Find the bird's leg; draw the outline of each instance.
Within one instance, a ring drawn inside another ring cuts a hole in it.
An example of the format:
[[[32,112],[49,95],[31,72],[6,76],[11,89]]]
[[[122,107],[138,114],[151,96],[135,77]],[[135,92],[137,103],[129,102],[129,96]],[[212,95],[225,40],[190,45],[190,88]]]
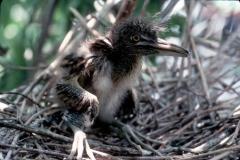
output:
[[[86,128],[90,127],[93,123],[95,119],[98,114],[98,105],[99,103],[97,97],[89,92],[80,87],[76,87],[70,84],[60,83],[58,83],[56,87],[56,92],[59,99],[59,100],[63,102],[66,107],[67,105],[69,109],[65,112],[63,117],[64,121],[68,124],[73,131],[74,133],[74,140],[72,146],[71,152],[68,158],[69,159],[73,159],[74,156],[77,152],[77,158],[78,160],[82,158],[82,155],[85,147],[87,154],[91,160],[95,160],[94,156],[90,148],[86,138],[86,134],[82,131]]]
[[[89,145],[87,140],[86,135],[82,130],[73,126],[71,128],[73,129],[74,135],[74,139],[71,150],[70,154],[68,158],[69,159],[73,159],[74,156],[77,152],[77,158],[78,160],[82,158],[83,152],[85,147],[86,152],[88,156],[91,160],[95,160],[95,158],[91,149]]]
[[[151,153],[151,152],[158,155],[161,155],[161,153],[156,150],[149,145],[145,144],[141,139],[143,139],[147,141],[155,141],[148,138],[146,136],[146,138],[136,131],[131,127],[127,124],[125,124],[118,120],[114,120],[113,124],[119,128],[120,128],[124,135],[127,139],[131,145],[132,145],[137,149],[144,155],[147,155]]]
[[[63,118],[68,124],[73,131],[74,133],[74,139],[69,157],[67,158],[69,159],[73,159],[74,155],[77,154],[77,159],[80,160],[82,157],[84,149],[84,147],[88,156],[91,160],[95,160],[92,150],[91,150],[87,140],[85,132],[83,130],[84,128],[89,126],[92,122],[91,114],[91,111],[81,112],[74,111],[70,110],[68,110],[65,114]]]

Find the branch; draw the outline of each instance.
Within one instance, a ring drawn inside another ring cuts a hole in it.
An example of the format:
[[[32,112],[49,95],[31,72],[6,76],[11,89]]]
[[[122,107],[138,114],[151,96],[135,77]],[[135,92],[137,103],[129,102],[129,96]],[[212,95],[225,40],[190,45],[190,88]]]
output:
[[[73,141],[72,139],[58,134],[52,132],[47,130],[45,130],[38,128],[32,128],[25,125],[16,124],[12,123],[8,123],[6,122],[0,121],[0,126],[3,127],[11,128],[23,131],[30,133],[40,134],[38,135],[40,135],[49,137],[56,140],[60,140],[60,141],[72,143]]]
[[[42,26],[41,24],[42,31],[40,37],[36,46],[34,59],[33,60],[33,66],[36,66],[37,64],[41,59],[42,50],[44,43],[48,36],[48,33],[49,27],[51,23],[54,11],[56,7],[58,1],[56,0],[47,1],[50,2],[47,5],[47,9],[44,8],[43,10],[47,10],[46,11],[42,13],[44,14],[42,18]]]
[[[124,0],[122,3],[118,13],[116,17],[116,22],[114,23],[116,23],[124,19],[125,19],[130,16],[135,8],[136,4],[136,0]]]

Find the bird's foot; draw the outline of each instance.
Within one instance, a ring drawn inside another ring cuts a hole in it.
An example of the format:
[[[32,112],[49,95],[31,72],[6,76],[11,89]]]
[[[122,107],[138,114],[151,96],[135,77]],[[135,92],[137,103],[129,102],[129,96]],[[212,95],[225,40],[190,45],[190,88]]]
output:
[[[161,153],[153,148],[152,146],[145,143],[142,140],[148,141],[149,142],[161,144],[161,143],[157,141],[145,136],[138,132],[128,125],[121,122],[117,120],[115,120],[114,124],[118,127],[119,127],[130,144],[138,150],[144,155],[148,155],[152,153],[159,155],[161,155]]]
[[[80,130],[76,130],[74,136],[74,140],[72,146],[71,152],[68,158],[66,159],[73,159],[75,154],[77,153],[77,160],[81,160],[82,158],[83,152],[85,147],[86,152],[88,156],[91,160],[96,160],[90,147],[88,142],[86,138],[86,134],[82,131]]]

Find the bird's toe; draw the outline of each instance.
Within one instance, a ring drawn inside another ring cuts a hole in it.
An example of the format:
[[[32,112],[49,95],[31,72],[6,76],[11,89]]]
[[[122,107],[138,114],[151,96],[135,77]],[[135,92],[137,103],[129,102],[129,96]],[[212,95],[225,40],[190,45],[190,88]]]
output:
[[[88,143],[87,139],[85,139],[86,152],[90,159],[92,160],[96,160],[92,151]]]
[[[91,160],[95,160],[95,158],[93,154],[92,150],[91,150],[86,138],[86,134],[83,131],[79,130],[75,132],[74,136],[74,140],[72,146],[71,152],[68,158],[69,159],[73,159],[75,154],[77,154],[77,160],[81,160],[82,158],[83,152],[85,147],[86,151],[86,152],[88,156]]]

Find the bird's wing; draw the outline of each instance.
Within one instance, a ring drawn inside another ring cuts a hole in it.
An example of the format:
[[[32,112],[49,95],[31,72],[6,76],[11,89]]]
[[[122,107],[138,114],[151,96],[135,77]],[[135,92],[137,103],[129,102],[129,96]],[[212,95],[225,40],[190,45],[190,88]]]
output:
[[[90,107],[96,108],[93,110],[97,110],[98,104],[99,103],[97,97],[79,86],[79,87],[74,86],[70,84],[60,83],[59,82],[56,86],[56,93],[59,99],[59,100],[63,102],[65,106],[76,111],[80,111],[85,112]]]
[[[111,54],[113,49],[113,47],[111,41],[106,37],[101,37],[97,39],[93,42],[91,42],[90,41],[89,46],[91,53],[94,53],[92,54],[96,55]]]
[[[88,91],[89,87],[87,86],[91,86],[92,79],[95,69],[95,62],[96,57],[92,56],[87,57],[81,56],[79,56],[74,53],[67,55],[63,60],[61,64],[61,65],[63,72],[62,79],[61,81],[57,83],[55,90],[56,93],[58,98],[63,104],[66,107],[76,111],[81,111],[85,112],[90,106],[90,108],[94,108],[98,107],[98,101],[97,97],[93,94]]]
[[[68,80],[72,79],[75,77],[81,77],[79,78],[85,77],[89,77],[94,69],[92,63],[93,63],[93,59],[97,57],[93,56],[86,57],[82,56],[76,56],[76,54],[74,53],[67,55],[63,60],[61,64],[61,68],[63,69],[63,79]]]

